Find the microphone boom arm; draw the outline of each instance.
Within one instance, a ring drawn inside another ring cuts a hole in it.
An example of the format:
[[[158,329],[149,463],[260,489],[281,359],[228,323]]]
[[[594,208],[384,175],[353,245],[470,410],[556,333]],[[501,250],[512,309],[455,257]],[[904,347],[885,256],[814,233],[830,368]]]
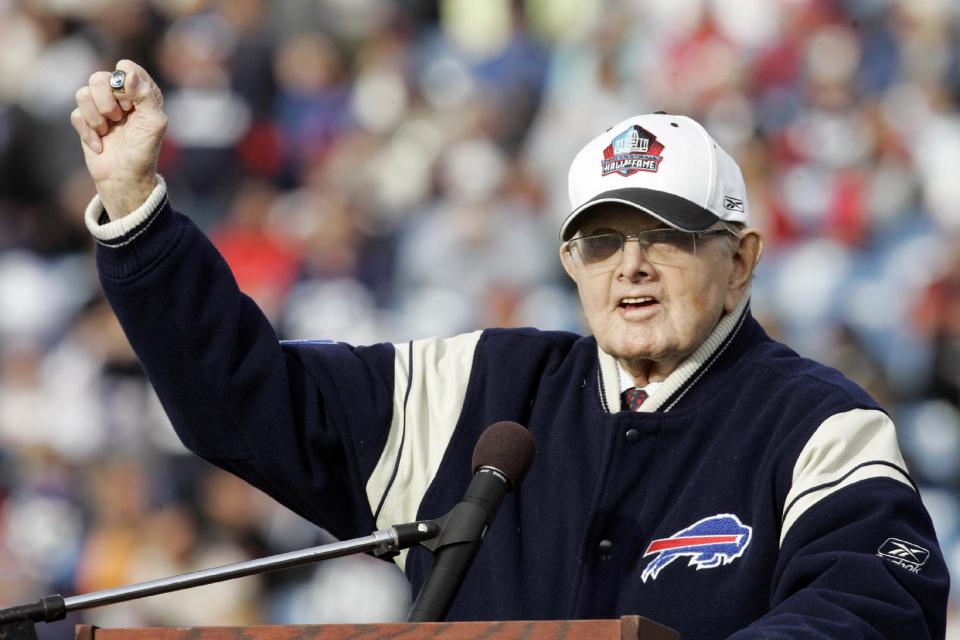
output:
[[[65,618],[68,612],[117,603],[271,571],[283,569],[337,557],[368,551],[379,557],[389,557],[401,550],[438,536],[440,527],[432,521],[419,521],[394,526],[384,530],[379,530],[367,536],[346,541],[340,541],[315,547],[144,582],[65,598],[60,595],[47,596],[36,602],[0,610],[0,640],[24,640],[36,638],[32,623],[57,621]]]

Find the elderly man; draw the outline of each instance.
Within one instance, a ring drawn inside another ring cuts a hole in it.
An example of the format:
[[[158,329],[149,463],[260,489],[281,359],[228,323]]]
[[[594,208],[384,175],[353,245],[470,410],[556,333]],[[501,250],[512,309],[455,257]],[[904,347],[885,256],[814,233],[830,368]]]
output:
[[[154,167],[165,123],[160,92],[143,68],[121,60],[118,74],[98,73],[78,93],[73,118],[98,195],[87,210],[87,225],[97,241],[101,283],[182,439],[196,453],[249,481],[298,513],[344,538],[391,524],[444,514],[460,499],[470,478],[470,454],[479,435],[492,422],[511,419],[527,426],[537,440],[537,461],[521,489],[505,501],[451,609],[449,619],[530,619],[608,617],[637,613],[672,626],[690,638],[943,638],[948,577],[929,518],[899,453],[893,423],[873,399],[836,371],[805,359],[766,336],[749,312],[749,283],[762,251],[761,236],[748,227],[748,205],[739,168],[698,123],[684,117],[656,113],[629,118],[588,143],[572,162],[569,181],[573,210],[561,229],[560,259],[577,286],[592,337],[556,332],[493,329],[450,338],[356,347],[328,341],[281,343],[256,306],[240,292],[219,254],[190,220],[174,211]],[[415,589],[423,583],[433,558],[419,547],[398,559]]]

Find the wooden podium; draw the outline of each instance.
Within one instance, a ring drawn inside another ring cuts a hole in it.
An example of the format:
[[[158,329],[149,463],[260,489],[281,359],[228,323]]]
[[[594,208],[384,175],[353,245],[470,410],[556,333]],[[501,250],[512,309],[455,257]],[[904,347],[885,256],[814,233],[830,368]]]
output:
[[[103,628],[86,625],[77,625],[75,640],[352,640],[405,639],[472,640],[481,638],[495,640],[680,640],[680,635],[675,631],[640,616],[624,616],[617,620],[521,621],[489,622],[455,622],[313,625],[275,625],[231,627]]]

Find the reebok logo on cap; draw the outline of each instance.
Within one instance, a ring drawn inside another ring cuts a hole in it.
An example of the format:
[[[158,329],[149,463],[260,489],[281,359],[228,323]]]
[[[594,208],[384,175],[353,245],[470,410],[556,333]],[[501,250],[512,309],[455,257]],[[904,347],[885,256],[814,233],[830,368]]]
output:
[[[744,205],[743,201],[729,196],[724,196],[724,208],[733,211],[744,211]]]

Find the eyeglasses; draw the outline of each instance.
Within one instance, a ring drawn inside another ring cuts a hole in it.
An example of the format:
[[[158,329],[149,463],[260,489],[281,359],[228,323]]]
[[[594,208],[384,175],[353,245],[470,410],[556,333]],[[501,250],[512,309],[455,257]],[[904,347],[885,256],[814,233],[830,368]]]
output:
[[[575,238],[567,242],[567,250],[579,267],[592,270],[597,269],[613,268],[621,261],[625,241],[637,240],[647,260],[652,263],[671,266],[681,264],[690,256],[696,254],[697,244],[700,239],[732,233],[728,230],[720,229],[697,232],[688,232],[675,229],[656,228],[631,235],[626,235],[616,232],[608,232]]]

